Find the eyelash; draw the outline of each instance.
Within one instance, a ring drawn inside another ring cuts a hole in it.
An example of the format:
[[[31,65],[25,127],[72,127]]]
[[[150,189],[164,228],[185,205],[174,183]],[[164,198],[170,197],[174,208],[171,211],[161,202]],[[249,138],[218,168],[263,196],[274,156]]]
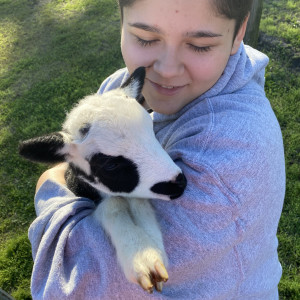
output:
[[[138,43],[143,47],[151,46],[156,42],[158,41],[156,40],[151,40],[147,41],[149,40],[144,40],[138,37],[136,37]]]
[[[212,49],[211,48],[210,46],[200,47],[190,44],[188,44],[188,47],[192,50],[197,53],[203,53],[208,52]],[[142,47],[146,47],[151,46],[158,41],[156,40],[145,40],[140,38],[136,36],[137,41]]]
[[[199,53],[203,53],[208,52],[212,49],[211,48],[210,46],[200,47],[190,44],[188,44],[189,48],[193,50],[194,52]]]

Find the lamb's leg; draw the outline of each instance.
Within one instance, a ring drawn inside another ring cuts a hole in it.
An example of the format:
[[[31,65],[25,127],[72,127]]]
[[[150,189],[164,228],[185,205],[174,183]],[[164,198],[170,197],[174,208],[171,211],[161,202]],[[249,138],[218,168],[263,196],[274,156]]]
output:
[[[145,231],[142,227],[134,223],[133,217],[130,211],[129,199],[118,197],[109,197],[104,200],[97,208],[95,212],[96,217],[110,237],[115,248],[119,262],[127,279],[130,281],[140,284],[142,288],[149,292],[153,292],[153,284],[160,290],[162,285],[156,282],[166,281],[169,278],[163,264],[163,257],[161,250],[150,236]]]
[[[165,269],[165,265],[167,268],[168,260],[167,255],[164,248],[163,239],[160,227],[157,221],[153,207],[147,199],[135,198],[129,198],[128,201],[130,207],[130,211],[133,217],[134,222],[140,227],[144,229],[144,230],[152,239],[160,250],[161,256],[162,254],[164,265],[161,266]],[[162,290],[162,282],[158,282],[156,286],[156,290]],[[167,281],[167,275],[164,280]]]
[[[148,199],[134,198],[129,198],[128,202],[132,216],[134,221],[138,226],[143,228],[147,234],[151,237],[165,256],[165,263],[167,263],[167,257],[164,248],[162,235],[161,230],[156,218],[154,210]]]

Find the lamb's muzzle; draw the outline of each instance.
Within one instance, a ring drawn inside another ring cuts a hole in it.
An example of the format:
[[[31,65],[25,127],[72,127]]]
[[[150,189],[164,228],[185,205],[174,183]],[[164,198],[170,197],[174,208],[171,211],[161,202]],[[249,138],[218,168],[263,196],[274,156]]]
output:
[[[169,196],[171,200],[175,199],[181,196],[186,188],[187,182],[185,175],[181,172],[175,179],[174,181],[160,182],[154,185],[151,189],[151,191],[157,194],[165,195]]]

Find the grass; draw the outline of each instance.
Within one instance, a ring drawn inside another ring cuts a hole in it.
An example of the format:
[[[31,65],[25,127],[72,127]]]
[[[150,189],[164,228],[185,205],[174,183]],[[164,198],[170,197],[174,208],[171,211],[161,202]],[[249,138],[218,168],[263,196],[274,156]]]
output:
[[[265,0],[264,5],[263,16],[260,25],[261,34],[260,37],[259,48],[270,57],[270,63],[267,69],[266,76],[266,92],[282,128],[285,150],[287,179],[286,196],[282,215],[280,220],[278,233],[279,245],[279,256],[283,269],[283,275],[279,285],[280,299],[296,300],[300,298],[300,222],[299,218],[300,214],[300,77],[299,73],[300,69],[300,9],[298,1],[284,0],[270,1],[272,0]]]
[[[117,69],[123,66],[119,45],[119,18],[114,0],[74,0],[70,1],[56,0],[0,0],[0,192],[0,287],[10,293],[17,299],[31,299],[29,287],[32,264],[30,246],[27,236],[28,227],[35,217],[33,198],[36,181],[41,173],[47,167],[32,164],[20,159],[17,153],[18,141],[40,134],[58,130],[66,112],[78,99],[85,95],[96,91],[103,79]],[[281,125],[285,144],[287,176],[287,192],[278,234],[279,242],[279,254],[283,269],[283,276],[279,286],[281,299],[300,299],[300,241],[299,237],[300,193],[300,109],[299,105],[300,95],[299,58],[300,46],[300,8],[296,1],[276,0],[265,0],[261,29],[259,48],[269,55],[271,60],[266,73],[266,91]]]

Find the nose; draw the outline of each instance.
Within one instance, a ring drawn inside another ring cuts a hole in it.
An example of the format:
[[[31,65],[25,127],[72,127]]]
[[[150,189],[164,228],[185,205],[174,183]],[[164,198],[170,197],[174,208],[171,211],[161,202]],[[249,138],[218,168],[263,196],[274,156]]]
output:
[[[166,49],[162,50],[162,52],[155,61],[153,65],[153,68],[155,72],[159,74],[162,78],[168,79],[180,76],[184,73],[184,66],[180,59],[180,55],[179,55],[177,50],[172,48],[173,49]]]
[[[181,188],[185,189],[186,188],[187,182],[185,175],[182,173],[181,173],[176,177],[175,181],[175,185],[176,184]]]
[[[186,178],[183,173],[180,173],[174,180],[170,181],[160,182],[151,187],[151,191],[157,194],[165,195],[169,196],[171,200],[175,199],[181,196],[183,193],[187,185],[187,181]]]

